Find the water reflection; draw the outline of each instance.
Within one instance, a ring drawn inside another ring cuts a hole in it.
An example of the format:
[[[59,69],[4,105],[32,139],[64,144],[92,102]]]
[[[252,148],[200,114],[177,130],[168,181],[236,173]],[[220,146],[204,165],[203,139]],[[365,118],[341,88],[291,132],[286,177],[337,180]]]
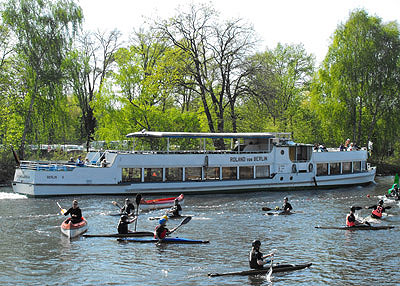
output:
[[[379,221],[380,225],[397,225],[394,230],[364,231],[324,230],[314,229],[315,225],[343,225],[350,205],[366,206],[374,204],[387,190],[387,186],[393,182],[393,178],[377,178],[379,184],[353,188],[342,188],[331,190],[314,190],[222,195],[186,196],[183,212],[194,215],[192,221],[180,228],[174,236],[206,240],[210,240],[211,244],[199,245],[188,245],[119,243],[115,238],[79,238],[71,240],[61,234],[60,225],[64,218],[60,213],[55,201],[64,206],[71,205],[72,197],[34,199],[10,193],[9,189],[0,193],[0,281],[2,285],[30,285],[34,284],[57,285],[103,285],[107,284],[116,285],[165,285],[165,281],[175,285],[361,285],[397,285],[399,280],[393,271],[398,268],[400,253],[399,249],[391,246],[399,239],[399,203],[389,202],[392,206],[385,218]],[[253,239],[261,239],[264,254],[276,247],[275,261],[282,263],[296,263],[313,262],[311,268],[295,272],[273,274],[272,284],[267,281],[265,275],[253,276],[232,276],[209,278],[206,273],[248,270],[248,255]],[[78,198],[84,215],[90,223],[88,233],[115,233],[119,217],[108,215],[116,212],[116,207],[110,203],[118,198],[110,196],[83,196]],[[280,206],[285,195],[296,210],[304,212],[288,216],[267,216],[260,208]],[[157,216],[160,212],[150,212],[139,215],[138,231],[152,231],[158,223],[147,219],[151,216]],[[359,210],[359,216],[364,219],[370,214],[370,210]]]

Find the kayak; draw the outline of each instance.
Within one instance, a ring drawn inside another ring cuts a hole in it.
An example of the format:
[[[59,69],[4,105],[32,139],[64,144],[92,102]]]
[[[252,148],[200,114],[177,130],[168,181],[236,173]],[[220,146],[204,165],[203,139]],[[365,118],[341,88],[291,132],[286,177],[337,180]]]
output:
[[[193,217],[195,215],[188,215],[182,216],[183,215],[179,216],[168,216],[168,219],[181,219],[186,217],[189,216]],[[163,217],[149,217],[148,220],[159,220]]]
[[[133,232],[126,234],[121,234],[117,233],[111,234],[84,234],[83,237],[120,237],[118,238],[127,237],[144,237],[148,236],[153,237],[155,233],[151,232],[143,231],[145,232]]]
[[[360,225],[356,225],[358,226],[349,227],[345,226],[341,227],[329,226],[317,226],[314,228],[323,229],[328,229],[347,230],[378,230],[391,229],[395,227],[393,226],[376,226]]]
[[[169,208],[175,205],[174,204],[175,199],[178,199],[179,203],[183,205],[184,199],[184,195],[182,194],[177,197],[164,198],[151,200],[146,200],[142,199],[140,203],[140,208],[143,210],[152,210],[156,209]]]
[[[273,271],[272,272],[272,273],[285,272],[293,271],[302,269],[310,267],[313,263],[307,263],[305,264],[277,264],[272,266]],[[268,268],[243,271],[238,272],[216,273],[209,273],[208,276],[211,277],[225,276],[234,275],[243,275],[241,276],[250,275],[256,275],[265,274],[269,272],[270,268],[268,266]]]
[[[197,240],[183,238],[179,238],[177,237],[175,238],[167,238],[163,239],[160,243],[177,244],[204,244],[209,243],[209,241]],[[152,238],[119,238],[118,241],[125,242],[147,243],[158,243],[159,241],[158,239]]]
[[[270,216],[285,215],[291,215],[295,213],[292,212],[270,212],[265,214],[266,216]]]
[[[78,223],[74,224],[70,222],[72,221],[70,219],[66,219],[61,225],[61,232],[69,238],[74,238],[84,233],[88,230],[88,224],[86,220],[82,217],[82,221]]]

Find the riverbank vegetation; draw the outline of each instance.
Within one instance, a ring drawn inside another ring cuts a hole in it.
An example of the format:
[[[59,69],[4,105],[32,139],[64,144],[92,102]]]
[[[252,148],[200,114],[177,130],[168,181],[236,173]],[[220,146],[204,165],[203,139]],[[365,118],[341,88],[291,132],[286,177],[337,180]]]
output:
[[[251,24],[241,19],[222,19],[210,4],[188,5],[168,19],[155,19],[149,24],[144,24],[129,36],[130,41],[123,43],[121,33],[116,30],[105,32],[84,31],[81,27],[85,12],[72,0],[9,0],[1,4],[0,43],[0,128],[1,160],[6,174],[0,174],[1,178],[9,178],[9,171],[14,165],[11,145],[21,159],[41,158],[44,154],[32,150],[31,145],[50,144],[89,144],[95,140],[113,141],[126,139],[125,134],[143,129],[157,131],[215,132],[291,132],[295,141],[307,143],[321,143],[328,147],[337,147],[348,138],[360,147],[372,142],[372,160],[377,163],[388,162],[395,166],[399,165],[400,101],[400,32],[398,22],[387,22],[362,10],[354,10],[333,32],[328,52],[322,63],[317,64],[313,55],[307,52],[302,44],[279,43],[276,47],[262,49]],[[224,141],[216,141],[212,143],[216,149],[223,148]]]

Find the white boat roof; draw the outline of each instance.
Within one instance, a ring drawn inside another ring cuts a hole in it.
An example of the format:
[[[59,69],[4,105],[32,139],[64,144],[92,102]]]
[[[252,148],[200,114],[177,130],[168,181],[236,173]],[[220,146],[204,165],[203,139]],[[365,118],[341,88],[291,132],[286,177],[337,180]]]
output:
[[[264,139],[280,137],[280,136],[285,137],[290,137],[291,133],[203,133],[181,132],[163,132],[149,131],[143,130],[143,131],[131,133],[127,134],[126,137],[137,137],[160,138],[262,138]]]

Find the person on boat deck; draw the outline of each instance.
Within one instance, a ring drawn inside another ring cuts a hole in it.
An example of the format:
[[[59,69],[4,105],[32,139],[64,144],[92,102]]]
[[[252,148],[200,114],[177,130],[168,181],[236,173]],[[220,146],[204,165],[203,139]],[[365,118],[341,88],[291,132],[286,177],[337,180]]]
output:
[[[264,259],[268,257],[271,257],[275,254],[271,253],[266,255],[263,255],[260,251],[261,242],[258,240],[254,240],[252,243],[252,248],[249,255],[249,265],[251,269],[263,269],[263,266],[271,262],[271,260],[268,260],[264,261]]]
[[[73,200],[72,207],[67,210],[64,214],[66,217],[69,213],[71,216],[71,218],[70,219],[73,224],[78,223],[82,221],[82,214],[81,210],[78,205],[78,201],[77,200]]]
[[[73,157],[70,157],[69,161],[67,162],[70,163],[75,163],[75,161]]]
[[[380,200],[378,203],[378,205],[374,205],[370,207],[367,208],[369,209],[373,209],[372,214],[371,212],[371,217],[374,218],[378,219],[382,218],[382,215],[384,211],[385,213],[385,208],[383,206],[383,200]]]
[[[76,165],[79,165],[77,166],[82,165],[83,165],[82,157],[80,156],[78,156],[78,159],[76,161]]]
[[[174,201],[174,205],[169,211],[170,217],[177,217],[181,216],[182,208],[180,204],[179,205],[179,200],[176,198]]]
[[[170,234],[176,230],[176,228],[174,228],[171,230],[170,231],[167,227],[166,229],[166,224],[168,220],[168,218],[167,216],[163,216],[159,221],[159,225],[155,228],[154,234],[154,238],[161,240],[165,238],[166,236]]]
[[[135,208],[133,204],[131,202],[129,198],[127,198],[126,197],[125,202],[124,206],[121,209],[121,214],[132,215],[134,214]]]
[[[352,206],[350,209],[350,213],[346,216],[346,226],[351,227],[358,225],[364,224],[362,222],[356,219],[355,214],[355,207]]]
[[[398,197],[400,196],[400,195],[397,183],[395,183],[389,191],[389,196]]]
[[[283,212],[287,212],[287,213],[291,211],[293,209],[291,205],[288,201],[288,199],[286,196],[284,199],[284,204],[282,206],[282,210]]]
[[[128,234],[130,232],[128,226],[128,225],[137,220],[137,217],[135,217],[129,220],[127,215],[122,215],[119,221],[118,226],[118,233],[121,234]]]

